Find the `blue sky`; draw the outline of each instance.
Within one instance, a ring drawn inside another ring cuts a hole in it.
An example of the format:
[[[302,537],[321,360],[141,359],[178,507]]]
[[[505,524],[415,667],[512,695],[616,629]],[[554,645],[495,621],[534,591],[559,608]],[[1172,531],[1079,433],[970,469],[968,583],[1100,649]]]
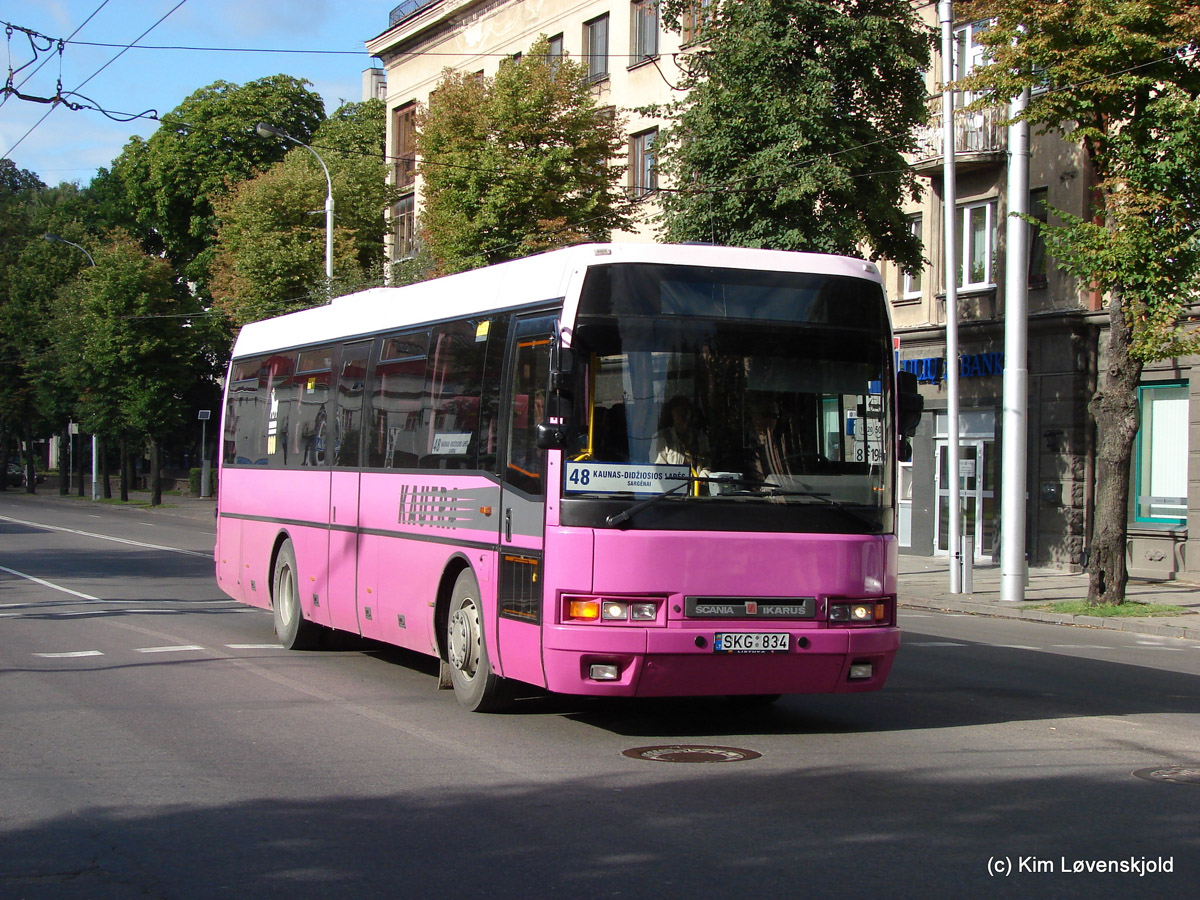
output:
[[[13,77],[21,93],[45,98],[54,95],[60,73],[64,92],[74,90],[162,17],[168,16],[137,43],[147,47],[239,48],[257,53],[131,48],[78,91],[106,110],[135,114],[150,109],[166,114],[197,89],[219,80],[240,83],[280,73],[308,80],[332,112],[343,100],[361,100],[362,71],[378,63],[366,54],[364,42],[387,29],[389,12],[400,0],[382,3],[339,3],[332,0],[187,0],[165,0],[0,0],[0,20],[57,39],[66,39],[82,25],[60,57],[54,51],[37,54],[36,62]],[[0,153],[52,186],[64,181],[88,184],[99,167],[109,165],[132,135],[151,136],[158,123],[144,118],[120,124],[93,110],[74,111],[60,106],[25,136],[50,107],[9,96],[0,108]],[[3,76],[35,59],[27,37],[16,31],[4,46]],[[301,50],[305,53],[269,53],[265,50]],[[25,80],[42,59],[49,60],[31,77]],[[346,51],[333,55],[314,51]],[[80,42],[118,46],[89,46]]]

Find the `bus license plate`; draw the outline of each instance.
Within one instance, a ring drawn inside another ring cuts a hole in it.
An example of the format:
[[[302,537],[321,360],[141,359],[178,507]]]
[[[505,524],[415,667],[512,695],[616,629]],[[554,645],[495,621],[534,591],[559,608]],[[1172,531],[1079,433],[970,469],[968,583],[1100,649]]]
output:
[[[714,642],[713,651],[719,653],[745,653],[788,652],[790,645],[790,633],[716,633]]]

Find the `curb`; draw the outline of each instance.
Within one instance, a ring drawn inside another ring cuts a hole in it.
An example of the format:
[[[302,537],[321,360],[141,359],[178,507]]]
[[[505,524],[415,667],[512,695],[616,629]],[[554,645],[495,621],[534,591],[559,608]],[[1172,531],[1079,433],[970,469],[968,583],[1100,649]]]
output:
[[[1008,609],[988,603],[955,600],[914,598],[910,599],[901,597],[899,603],[900,609],[921,609],[948,612],[956,612],[995,618],[1016,619],[1051,624],[1119,631],[1157,637],[1179,638],[1200,642],[1200,617],[1195,625],[1156,622],[1151,618],[1114,618],[1045,612],[1040,610]],[[1176,620],[1180,617],[1162,617]]]

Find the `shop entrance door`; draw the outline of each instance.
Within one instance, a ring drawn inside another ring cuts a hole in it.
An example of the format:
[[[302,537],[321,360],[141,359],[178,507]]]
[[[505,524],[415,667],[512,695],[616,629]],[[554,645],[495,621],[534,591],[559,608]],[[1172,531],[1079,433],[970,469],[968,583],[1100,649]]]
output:
[[[975,560],[989,559],[993,556],[996,528],[996,512],[994,491],[996,447],[995,440],[960,438],[960,495],[963,504],[962,527],[963,533],[971,537]],[[948,556],[950,477],[948,469],[948,440],[938,438],[935,445],[936,456],[935,481],[937,499],[935,529],[937,537],[935,553],[942,556]]]

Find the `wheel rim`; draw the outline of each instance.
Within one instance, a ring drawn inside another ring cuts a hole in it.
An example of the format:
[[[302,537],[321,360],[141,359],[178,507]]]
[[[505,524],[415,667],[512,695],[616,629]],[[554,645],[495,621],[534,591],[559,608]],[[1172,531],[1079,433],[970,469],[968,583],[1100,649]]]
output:
[[[451,666],[468,680],[473,679],[478,670],[481,644],[478,611],[474,603],[468,599],[451,614],[448,625],[449,639],[449,655]]]
[[[284,565],[280,571],[278,582],[277,599],[278,612],[281,624],[286,627],[291,623],[294,613],[295,602],[294,589],[294,578],[290,566]]]

